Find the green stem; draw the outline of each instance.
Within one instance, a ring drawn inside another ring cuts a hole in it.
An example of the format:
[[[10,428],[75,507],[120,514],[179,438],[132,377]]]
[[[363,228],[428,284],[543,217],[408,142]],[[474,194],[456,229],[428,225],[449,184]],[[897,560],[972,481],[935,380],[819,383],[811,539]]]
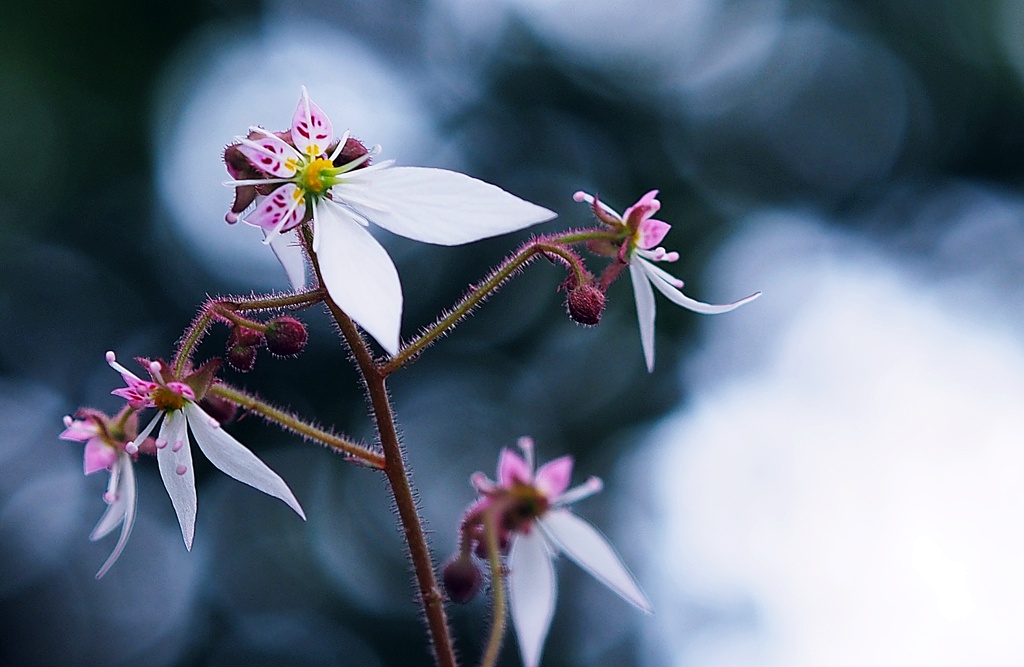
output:
[[[473,288],[444,316],[437,320],[403,348],[389,361],[381,367],[381,372],[386,376],[403,367],[439,338],[455,326],[482,302],[501,287],[511,277],[541,254],[552,254],[560,256],[574,271],[578,280],[582,279],[582,268],[577,257],[566,246],[593,240],[615,240],[621,235],[617,232],[605,230],[593,231],[577,231],[530,241],[488,274],[480,284]]]
[[[244,392],[224,384],[213,384],[208,392],[257,414],[287,430],[294,432],[306,439],[316,441],[334,449],[369,467],[383,470],[385,462],[383,455],[364,446],[353,443],[329,432],[302,421],[293,415]]]
[[[506,627],[506,608],[504,582],[504,574],[501,562],[495,520],[496,513],[493,508],[485,512],[483,519],[487,543],[488,559],[490,567],[493,614],[489,637],[485,652],[480,664],[481,667],[495,667],[499,656]]]
[[[385,382],[386,376],[376,364],[370,350],[355,324],[333,300],[325,290],[323,296],[326,304],[354,356],[368,393],[385,460],[384,471],[391,489],[418,585],[421,606],[425,615],[435,657],[438,667],[457,667],[450,631],[444,606],[444,598],[438,585],[431,556],[416,505],[415,497],[402,451]],[[303,240],[320,284],[323,284],[317,256],[312,250],[312,242],[308,230],[304,229]]]

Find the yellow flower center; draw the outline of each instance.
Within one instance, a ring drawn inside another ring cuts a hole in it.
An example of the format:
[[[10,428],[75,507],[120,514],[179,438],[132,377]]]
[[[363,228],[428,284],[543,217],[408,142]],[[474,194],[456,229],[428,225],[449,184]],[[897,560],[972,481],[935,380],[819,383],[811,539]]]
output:
[[[330,171],[335,169],[333,163],[329,160],[325,158],[319,158],[312,161],[303,171],[301,185],[306,191],[316,194],[321,194],[333,184],[333,180]],[[323,170],[329,170],[327,175],[322,174]]]

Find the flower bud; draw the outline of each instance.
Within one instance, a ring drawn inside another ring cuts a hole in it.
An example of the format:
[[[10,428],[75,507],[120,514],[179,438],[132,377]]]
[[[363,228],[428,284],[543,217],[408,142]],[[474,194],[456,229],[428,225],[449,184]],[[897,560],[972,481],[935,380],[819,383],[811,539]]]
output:
[[[468,555],[460,554],[448,561],[443,568],[442,577],[443,584],[450,599],[454,602],[461,604],[467,603],[475,597],[481,587],[482,575],[479,569]]]
[[[569,316],[573,321],[586,326],[593,326],[599,323],[605,304],[605,294],[593,284],[586,283],[567,290],[566,308]]]
[[[254,329],[240,325],[234,325],[228,341],[228,346],[231,347],[238,345],[256,348],[260,347],[264,341],[264,334]]]
[[[275,355],[284,356],[291,356],[296,355],[304,349],[308,336],[305,326],[297,319],[287,316],[280,316],[269,321],[264,335],[268,349]]]
[[[245,373],[251,371],[254,367],[256,359],[257,351],[255,347],[248,345],[234,345],[228,347],[226,357],[228,364],[234,369],[240,372]]]

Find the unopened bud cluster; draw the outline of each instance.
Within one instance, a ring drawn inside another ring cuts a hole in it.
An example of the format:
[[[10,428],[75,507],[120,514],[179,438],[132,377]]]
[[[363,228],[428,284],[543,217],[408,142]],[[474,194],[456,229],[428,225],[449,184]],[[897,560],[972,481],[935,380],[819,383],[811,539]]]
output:
[[[230,366],[240,372],[250,372],[254,367],[258,349],[264,345],[273,355],[283,357],[297,356],[304,348],[309,337],[305,325],[294,317],[280,316],[268,321],[261,331],[243,324],[236,324],[233,328],[226,345],[226,357]]]

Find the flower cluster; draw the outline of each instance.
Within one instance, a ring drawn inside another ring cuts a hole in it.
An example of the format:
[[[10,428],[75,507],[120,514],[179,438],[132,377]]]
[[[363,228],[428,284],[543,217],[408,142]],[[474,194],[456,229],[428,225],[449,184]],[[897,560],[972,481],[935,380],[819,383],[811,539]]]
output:
[[[467,566],[470,551],[487,558],[488,520],[497,532],[495,542],[507,561],[511,613],[524,664],[533,667],[539,664],[543,645],[553,617],[556,598],[556,579],[552,560],[559,553],[563,553],[624,599],[645,612],[651,613],[651,604],[604,536],[590,524],[573,513],[568,506],[602,490],[601,480],[593,476],[579,486],[569,488],[573,464],[573,457],[565,456],[549,461],[534,472],[534,445],[532,439],[525,437],[517,441],[523,456],[504,448],[499,457],[496,482],[479,471],[471,480],[480,497],[468,510],[462,524],[462,553],[451,561],[444,581],[449,589],[455,588],[460,602],[472,597],[464,594],[466,578],[473,575]]]

